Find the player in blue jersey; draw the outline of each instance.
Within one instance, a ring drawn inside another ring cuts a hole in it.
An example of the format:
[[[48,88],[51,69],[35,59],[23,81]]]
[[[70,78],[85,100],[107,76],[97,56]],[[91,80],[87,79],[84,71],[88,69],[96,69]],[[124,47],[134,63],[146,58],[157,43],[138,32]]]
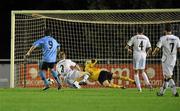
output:
[[[60,51],[60,45],[51,35],[51,31],[48,29],[47,28],[44,32],[45,36],[42,38],[34,42],[32,46],[29,50],[25,56],[26,57],[30,56],[31,52],[38,47],[40,47],[42,50],[43,55],[42,56],[42,66],[40,68],[39,74],[44,82],[45,86],[46,87],[42,90],[47,90],[49,87],[49,82],[46,78],[46,72],[48,69],[49,68],[58,85],[58,91],[61,87],[60,78],[59,80],[58,75],[54,68],[54,66],[56,62],[57,53]]]

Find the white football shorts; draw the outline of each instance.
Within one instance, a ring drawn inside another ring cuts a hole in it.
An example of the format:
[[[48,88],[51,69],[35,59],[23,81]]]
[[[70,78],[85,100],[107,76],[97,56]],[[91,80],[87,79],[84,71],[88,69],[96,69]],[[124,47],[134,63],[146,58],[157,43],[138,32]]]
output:
[[[146,61],[146,55],[142,54],[136,54],[134,55],[133,56],[133,68],[136,70],[141,69],[145,69]]]
[[[163,57],[162,62],[162,64],[163,76],[167,77],[171,77],[173,74],[174,67],[176,62],[176,58],[167,57],[169,58]]]
[[[71,72],[73,73],[67,74],[68,75],[64,77],[65,81],[64,79],[65,83],[66,83],[70,85],[72,85],[74,81],[78,79],[78,77],[79,79],[81,75],[80,72],[75,70],[76,71]],[[71,81],[73,82],[70,82]]]

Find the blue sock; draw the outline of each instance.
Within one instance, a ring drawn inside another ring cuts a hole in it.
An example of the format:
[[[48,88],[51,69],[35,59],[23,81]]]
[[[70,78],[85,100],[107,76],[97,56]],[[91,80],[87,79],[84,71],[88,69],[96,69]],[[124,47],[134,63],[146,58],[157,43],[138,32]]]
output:
[[[49,84],[48,80],[47,82],[46,76],[44,71],[40,71],[39,74],[41,77],[41,78],[44,82],[45,86],[48,86]]]
[[[60,84],[60,80],[58,76],[58,73],[52,69],[51,68],[51,72],[54,78],[57,82],[59,84]]]

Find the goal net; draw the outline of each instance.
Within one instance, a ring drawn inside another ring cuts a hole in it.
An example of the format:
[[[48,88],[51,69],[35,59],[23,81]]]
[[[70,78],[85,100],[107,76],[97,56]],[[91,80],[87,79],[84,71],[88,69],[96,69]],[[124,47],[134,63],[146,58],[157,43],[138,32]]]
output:
[[[124,48],[127,42],[132,36],[136,34],[136,29],[139,25],[143,25],[144,29],[144,34],[149,37],[151,44],[154,49],[159,38],[163,35],[163,30],[166,23],[172,24],[173,28],[173,34],[174,34],[180,37],[180,9],[149,9],[147,10],[94,10],[62,11],[58,10],[54,11],[12,11],[12,27],[11,50],[11,87],[42,87],[43,83],[38,75],[39,67],[38,67],[42,57],[41,49],[36,49],[29,58],[25,62],[23,58],[31,46],[33,42],[42,37],[44,29],[51,29],[53,33],[54,38],[61,44],[61,49],[65,51],[69,59],[71,59],[81,65],[84,65],[85,60],[94,58],[98,60],[97,67],[105,69],[110,71],[115,74],[112,76],[125,76],[129,77],[133,79],[133,76],[132,55],[128,55],[127,51]],[[146,72],[150,80],[153,85],[158,87],[162,85],[163,80],[162,76],[161,59],[161,52],[157,57],[148,57],[147,60]],[[178,64],[176,66],[174,70],[174,78],[178,86],[179,84],[179,57],[177,60]],[[129,87],[135,87],[135,85],[127,81],[113,79],[112,82],[126,85]],[[94,81],[89,87],[97,87],[97,85]],[[141,83],[144,83],[142,78],[140,74]],[[47,76],[51,77],[48,71]]]

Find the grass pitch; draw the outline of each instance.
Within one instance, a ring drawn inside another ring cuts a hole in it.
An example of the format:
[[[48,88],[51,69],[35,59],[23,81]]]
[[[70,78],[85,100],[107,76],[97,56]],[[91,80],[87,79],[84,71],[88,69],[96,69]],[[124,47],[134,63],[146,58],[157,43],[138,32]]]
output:
[[[143,89],[143,93],[139,93],[138,94],[137,89],[111,89],[107,88],[93,89],[82,89],[78,90],[74,89],[68,89],[70,88],[59,90],[52,88],[46,91],[42,91],[42,90],[38,88],[36,89],[28,88],[30,89],[25,88],[19,89],[21,88],[16,88],[14,89],[0,89],[0,111],[179,111],[180,109],[180,97],[173,97],[170,90],[168,89],[166,93],[163,97],[157,97],[155,93],[159,90],[157,89],[153,90],[155,91],[150,91],[147,89]],[[179,91],[180,93],[180,89],[178,89]]]

